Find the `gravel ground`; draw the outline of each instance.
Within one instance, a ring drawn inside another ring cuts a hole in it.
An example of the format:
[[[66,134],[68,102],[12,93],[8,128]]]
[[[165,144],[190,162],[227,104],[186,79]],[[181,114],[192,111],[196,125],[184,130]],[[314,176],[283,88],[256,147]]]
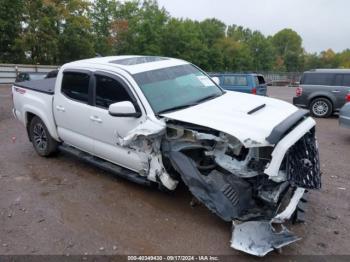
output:
[[[231,224],[222,221],[203,206],[190,207],[191,195],[185,187],[180,187],[174,194],[166,194],[150,188],[145,188],[118,178],[62,153],[53,158],[41,158],[34,151],[27,137],[24,127],[12,117],[11,110],[12,105],[9,86],[0,86],[0,254],[168,254],[236,255],[240,253],[230,248]],[[288,228],[304,238],[300,241],[284,248],[282,254],[296,255],[303,254],[350,254],[350,186],[349,171],[350,129],[339,128],[336,116],[329,119],[317,119],[317,134],[319,141],[323,179],[323,189],[310,194],[305,224],[292,225]],[[290,102],[295,88],[281,87],[269,87],[269,95]],[[273,252],[269,257],[277,255]],[[243,259],[251,257],[243,255]]]

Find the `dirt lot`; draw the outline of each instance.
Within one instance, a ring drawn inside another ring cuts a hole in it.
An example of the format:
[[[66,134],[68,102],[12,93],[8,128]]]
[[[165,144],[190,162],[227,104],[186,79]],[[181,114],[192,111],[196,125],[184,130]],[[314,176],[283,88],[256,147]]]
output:
[[[0,254],[179,254],[233,255],[240,254],[228,246],[231,235],[231,224],[222,221],[203,206],[190,207],[191,195],[183,186],[173,194],[166,194],[153,189],[142,187],[112,176],[67,155],[59,154],[55,157],[46,159],[37,156],[27,138],[25,130],[21,124],[13,118],[10,110],[12,106],[9,87],[0,85]],[[337,117],[329,119],[317,119],[317,134],[319,142],[323,175],[323,189],[310,195],[305,224],[289,226],[291,230],[304,238],[300,241],[283,249],[283,254],[350,254],[350,155],[350,130],[338,127]],[[270,96],[290,101],[295,89],[286,87],[270,87]]]

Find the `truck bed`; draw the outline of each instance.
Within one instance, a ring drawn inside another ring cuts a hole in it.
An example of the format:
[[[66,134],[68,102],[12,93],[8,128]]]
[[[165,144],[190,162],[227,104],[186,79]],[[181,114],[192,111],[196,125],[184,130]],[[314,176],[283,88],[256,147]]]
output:
[[[54,94],[56,79],[57,78],[47,78],[49,79],[38,80],[26,81],[22,82],[18,82],[14,83],[14,87],[15,86],[27,89],[52,95]]]

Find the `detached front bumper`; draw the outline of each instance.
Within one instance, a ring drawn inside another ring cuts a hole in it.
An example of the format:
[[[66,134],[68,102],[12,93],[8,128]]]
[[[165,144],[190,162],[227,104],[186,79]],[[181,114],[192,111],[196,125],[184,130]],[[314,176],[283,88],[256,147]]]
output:
[[[273,223],[282,223],[290,219],[296,210],[299,202],[304,195],[305,189],[301,188],[297,188],[294,193],[288,205],[284,210],[269,221],[250,221],[234,225],[231,242],[231,247],[238,250],[257,256],[265,256],[269,252],[300,240],[301,238],[295,235],[282,225],[282,230],[278,232],[276,230],[273,226]]]
[[[315,121],[309,117],[299,124],[281,140],[277,144],[272,154],[272,159],[269,165],[264,172],[268,175],[271,180],[278,182],[282,172],[290,185],[296,187],[288,203],[282,211],[269,220],[252,220],[234,225],[231,242],[231,247],[250,254],[258,256],[263,256],[272,250],[277,249],[292,243],[301,239],[301,238],[295,235],[282,225],[282,229],[278,233],[273,224],[281,224],[290,219],[298,210],[298,205],[304,194],[306,189],[319,189],[321,186],[321,177],[319,161],[319,156],[316,138],[315,137]]]

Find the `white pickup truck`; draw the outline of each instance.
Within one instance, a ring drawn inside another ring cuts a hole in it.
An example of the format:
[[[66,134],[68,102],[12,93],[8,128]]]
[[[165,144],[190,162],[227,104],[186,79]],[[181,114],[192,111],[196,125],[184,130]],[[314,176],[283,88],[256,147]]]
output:
[[[15,117],[22,122],[37,153],[41,156],[49,156],[58,149],[75,155],[102,168],[138,183],[149,185],[155,184],[164,189],[174,190],[179,181],[183,181],[195,197],[225,221],[233,221],[234,227],[231,243],[232,247],[254,255],[262,256],[271,251],[300,239],[285,228],[277,233],[271,224],[281,223],[303,212],[302,207],[304,191],[308,189],[319,189],[321,185],[320,167],[315,132],[315,122],[306,111],[300,110],[288,103],[276,99],[222,90],[206,73],[186,61],[170,58],[142,56],[118,56],[82,60],[62,65],[56,79],[51,79],[17,83],[12,86]]]

